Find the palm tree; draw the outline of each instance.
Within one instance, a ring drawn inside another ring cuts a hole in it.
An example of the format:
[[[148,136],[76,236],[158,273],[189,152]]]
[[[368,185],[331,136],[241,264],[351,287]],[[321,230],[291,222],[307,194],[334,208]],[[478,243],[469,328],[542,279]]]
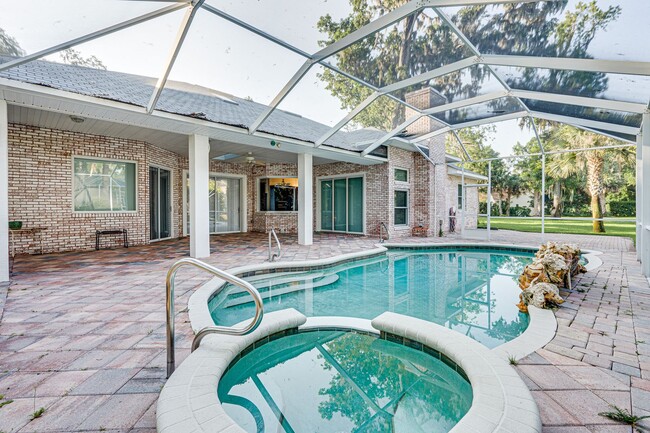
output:
[[[635,157],[633,151],[629,148],[620,148],[618,149],[604,149],[562,153],[550,155],[548,165],[548,174],[556,179],[566,179],[573,175],[586,172],[587,176],[587,190],[591,198],[591,210],[593,221],[593,233],[605,233],[605,228],[602,220],[605,208],[604,195],[605,190],[604,183],[604,172],[607,155],[607,163],[632,163]],[[586,131],[567,125],[561,125],[553,128],[549,132],[551,147],[557,149],[573,149],[577,150],[619,144],[616,140],[602,135]]]

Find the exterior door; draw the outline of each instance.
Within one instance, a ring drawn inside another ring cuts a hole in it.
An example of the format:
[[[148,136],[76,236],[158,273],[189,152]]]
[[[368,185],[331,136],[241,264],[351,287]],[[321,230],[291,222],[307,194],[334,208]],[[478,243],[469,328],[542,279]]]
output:
[[[149,176],[150,218],[150,240],[157,240],[171,237],[171,172],[168,170],[151,166],[149,169]]]
[[[233,178],[215,175],[210,175],[209,180],[209,194],[208,198],[209,208],[209,226],[211,234],[240,232],[242,231],[241,210],[241,198],[243,182],[242,178]],[[189,212],[189,199],[190,193],[189,174],[185,174],[185,233],[189,234],[190,217]]]
[[[354,233],[363,233],[364,229],[364,206],[363,177],[350,177],[348,178],[324,179],[320,181],[320,230],[327,231],[347,232]]]
[[[220,233],[237,232],[241,231],[240,222],[240,179],[211,176],[209,188],[210,220],[210,229],[211,233]]]

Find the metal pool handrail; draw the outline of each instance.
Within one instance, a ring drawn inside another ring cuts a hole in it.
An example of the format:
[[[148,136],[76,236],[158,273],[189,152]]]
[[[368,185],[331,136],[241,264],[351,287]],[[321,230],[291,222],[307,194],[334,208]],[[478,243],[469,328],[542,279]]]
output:
[[[387,236],[386,235],[386,239],[389,239],[389,232],[387,227],[385,223],[384,222],[380,222],[380,243],[384,243],[385,240],[383,236],[382,235],[382,231],[385,231]]]
[[[263,302],[261,296],[256,288],[249,283],[237,277],[194,258],[185,258],[179,260],[172,265],[168,271],[166,278],[166,327],[167,349],[167,378],[169,378],[175,369],[175,344],[174,297],[175,279],[177,270],[186,265],[190,265],[207,272],[245,290],[252,296],[255,303],[255,315],[247,326],[239,327],[209,326],[202,329],[195,336],[192,343],[192,351],[199,347],[201,341],[206,335],[215,333],[220,334],[242,336],[254,331],[259,325],[263,317]]]
[[[282,251],[281,244],[278,238],[274,227],[269,232],[268,241],[269,257],[269,261],[272,262],[277,258],[281,256]],[[275,238],[277,245],[278,250],[277,254],[273,253],[272,244],[272,237]]]

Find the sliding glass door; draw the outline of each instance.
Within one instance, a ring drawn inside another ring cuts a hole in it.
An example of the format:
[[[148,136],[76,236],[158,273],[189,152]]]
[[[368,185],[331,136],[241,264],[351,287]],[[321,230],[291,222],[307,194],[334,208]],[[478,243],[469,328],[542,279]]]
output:
[[[320,180],[320,212],[321,214],[320,229],[324,231],[351,232],[354,233],[363,233],[364,204],[363,183],[363,177],[344,177],[346,178],[326,179]]]
[[[157,167],[151,166],[149,169],[149,184],[150,206],[150,240],[157,240],[171,237],[171,171]]]
[[[209,189],[210,221],[210,233],[240,232],[240,179],[232,178],[222,178],[211,175]]]
[[[211,234],[238,232],[242,231],[241,209],[242,179],[215,175],[210,175],[209,180],[209,194],[208,198],[209,210],[209,226]],[[184,233],[189,234],[190,218],[189,211],[190,207],[189,202],[190,191],[189,174],[186,172],[185,181],[185,225],[186,229]]]

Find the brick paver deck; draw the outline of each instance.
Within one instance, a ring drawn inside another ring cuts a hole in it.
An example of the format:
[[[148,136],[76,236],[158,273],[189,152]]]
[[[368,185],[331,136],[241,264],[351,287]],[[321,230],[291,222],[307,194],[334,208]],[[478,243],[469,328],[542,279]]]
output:
[[[165,375],[164,276],[173,261],[188,254],[187,240],[172,240],[141,247],[77,253],[20,257],[16,260],[12,284],[0,288],[0,403],[14,400],[0,408],[0,432],[70,432],[74,431],[155,432],[155,403]],[[547,433],[608,433],[631,432],[631,428],[615,424],[597,414],[614,404],[640,415],[650,411],[650,290],[637,262],[630,239],[574,235],[547,235],[546,240],[569,240],[586,248],[604,251],[602,268],[577,278],[564,306],[557,312],[559,327],[556,338],[541,350],[522,361],[517,368],[537,399]],[[265,234],[247,234],[212,237],[212,255],[207,261],[221,268],[265,261],[267,254]],[[294,237],[282,236],[284,253],[282,260],[314,259],[372,248],[377,238],[317,234],[313,247],[298,246]],[[188,355],[191,334],[184,309],[190,294],[208,277],[183,268],[177,277],[177,309],[178,361]],[[542,241],[540,235],[500,231],[492,233],[494,242],[538,245]],[[412,238],[409,242],[451,241],[447,238]],[[30,414],[42,407],[46,409],[42,416],[30,422]]]

